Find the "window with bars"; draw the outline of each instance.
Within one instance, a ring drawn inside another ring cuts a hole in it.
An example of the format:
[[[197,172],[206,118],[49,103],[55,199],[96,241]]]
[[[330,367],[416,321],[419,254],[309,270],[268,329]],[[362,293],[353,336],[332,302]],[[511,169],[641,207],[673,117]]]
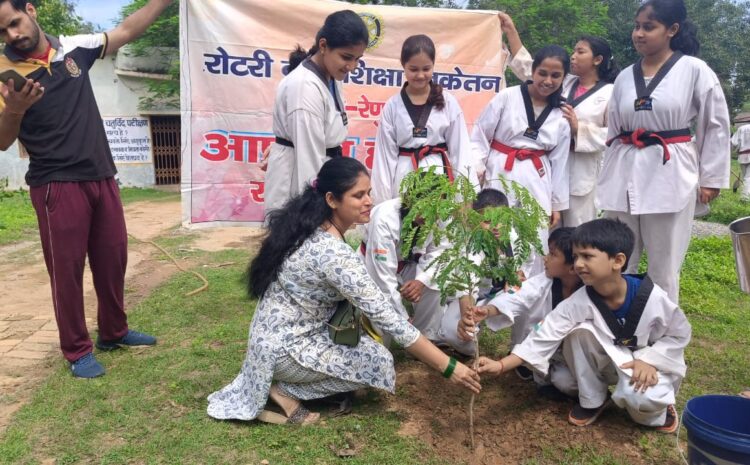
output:
[[[156,185],[163,185],[180,184],[181,174],[181,147],[180,142],[181,123],[180,116],[151,116],[151,125],[153,148],[153,159],[155,171],[155,177]]]

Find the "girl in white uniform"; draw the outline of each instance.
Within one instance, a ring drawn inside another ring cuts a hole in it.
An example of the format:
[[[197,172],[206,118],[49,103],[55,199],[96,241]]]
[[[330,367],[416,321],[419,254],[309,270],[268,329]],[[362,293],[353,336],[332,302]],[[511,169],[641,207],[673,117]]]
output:
[[[399,196],[400,183],[406,174],[419,168],[438,166],[438,170],[452,178],[457,171],[467,175],[476,183],[476,173],[470,172],[471,158],[470,141],[461,107],[453,96],[443,91],[442,87],[432,81],[435,58],[435,45],[427,35],[415,35],[406,39],[402,47],[400,58],[406,82],[400,93],[390,98],[385,105],[378,128],[372,174],[372,196],[376,204]]]
[[[341,145],[346,138],[348,124],[340,81],[355,67],[363,54],[369,38],[367,27],[358,15],[349,9],[330,14],[316,37],[316,44],[307,52],[299,47],[290,54],[289,73],[279,84],[273,110],[273,128],[276,140],[271,146],[265,180],[265,211],[269,211],[283,206],[288,199],[302,192],[306,184],[312,180],[328,157],[342,156]]]
[[[561,107],[564,116],[570,124],[572,141],[569,158],[570,168],[570,193],[569,208],[562,211],[562,225],[574,227],[596,218],[595,189],[607,138],[607,119],[608,103],[612,93],[614,81],[620,69],[615,65],[610,46],[605,39],[592,36],[583,36],[576,42],[571,59],[571,74],[567,76],[563,84],[563,96],[566,96],[566,104]],[[509,64],[514,73],[522,79],[529,79],[532,59],[522,43],[511,17],[503,12],[498,14],[502,29],[508,39],[512,59]]]
[[[571,59],[571,71],[574,76],[567,80],[564,86],[564,95],[567,95],[567,102],[562,109],[565,117],[570,124],[572,141],[570,153],[570,203],[569,209],[562,211],[562,222],[564,226],[575,227],[596,218],[595,191],[608,131],[607,122],[608,103],[612,94],[613,83],[619,71],[614,62],[609,45],[602,37],[584,36],[576,44]]]
[[[677,303],[679,294],[679,272],[689,245],[696,199],[705,205],[719,195],[719,189],[728,187],[730,158],[728,109],[720,83],[715,73],[701,60],[694,57],[699,48],[695,28],[686,18],[686,9],[682,0],[648,0],[637,11],[632,37],[634,45],[642,58],[619,75],[615,83],[609,113],[609,142],[597,188],[596,204],[608,217],[619,218],[635,232],[636,244],[627,272],[632,273],[637,270],[641,251],[645,248],[649,258],[649,276]],[[691,127],[695,127],[694,142],[691,138]]]
[[[483,176],[484,182],[483,186],[503,190],[500,178],[518,182],[529,191],[550,216],[550,226],[556,225],[560,219],[560,212],[569,207],[569,178],[568,157],[570,145],[570,128],[560,108],[563,79],[569,70],[569,56],[560,46],[546,46],[537,53],[532,63],[532,80],[503,90],[491,100],[476,122],[472,136],[472,149],[477,168]],[[543,268],[542,257],[535,254],[532,263],[524,271],[527,277],[539,273]],[[548,233],[547,227],[542,227],[539,232],[541,242],[546,249]],[[505,192],[512,207],[517,201],[511,192]]]

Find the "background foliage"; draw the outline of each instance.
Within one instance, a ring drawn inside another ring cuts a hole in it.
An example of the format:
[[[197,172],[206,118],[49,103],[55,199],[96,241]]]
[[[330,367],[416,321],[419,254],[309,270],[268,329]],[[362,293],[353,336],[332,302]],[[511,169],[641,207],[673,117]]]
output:
[[[70,0],[35,0],[30,2],[36,6],[38,15],[37,19],[43,31],[52,35],[69,35],[81,33],[93,32],[94,28],[90,22],[86,22],[79,16],[75,12],[75,2]]]
[[[532,53],[543,44],[556,43],[570,49],[581,34],[602,35],[610,41],[616,60],[623,68],[638,59],[630,39],[634,14],[640,4],[639,0],[375,0],[350,0],[351,3],[385,5],[502,10],[512,15],[525,44]],[[746,62],[750,54],[750,0],[685,0],[691,20],[698,26],[702,57],[720,77],[731,111],[736,114],[750,98],[750,67]],[[39,13],[39,21],[45,31],[52,34],[68,34],[93,31],[93,26],[75,14],[75,0],[35,0]],[[132,45],[135,53],[147,53],[151,47],[178,47],[179,39],[178,2],[175,2],[146,34]],[[179,94],[179,62],[170,68],[171,81],[152,81],[150,89],[155,99],[176,98]],[[122,10],[122,18],[144,5],[148,0],[135,0]]]

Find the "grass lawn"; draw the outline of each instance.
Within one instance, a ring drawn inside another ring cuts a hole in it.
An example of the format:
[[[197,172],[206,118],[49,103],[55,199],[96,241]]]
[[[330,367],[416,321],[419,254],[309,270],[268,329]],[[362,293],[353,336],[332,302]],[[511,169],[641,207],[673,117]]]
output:
[[[22,408],[0,442],[0,464],[31,464],[55,457],[57,465],[80,463],[119,464],[223,464],[228,463],[257,464],[266,459],[271,464],[444,464],[439,450],[429,448],[418,440],[397,434],[402,418],[384,411],[383,395],[373,392],[355,407],[354,415],[329,419],[318,427],[300,428],[212,420],[205,414],[206,396],[229,382],[237,374],[246,349],[247,331],[255,303],[246,299],[241,275],[248,257],[245,251],[235,251],[194,255],[190,258],[207,265],[200,268],[212,284],[208,291],[187,299],[183,294],[197,286],[191,275],[179,276],[160,288],[129,313],[132,326],[159,335],[159,347],[98,355],[109,372],[104,378],[86,381],[72,379],[61,360],[59,369],[37,390],[30,404]],[[682,304],[693,326],[693,340],[686,353],[689,369],[679,397],[679,409],[690,397],[706,393],[735,393],[750,383],[750,321],[747,317],[750,298],[737,289],[730,238],[709,238],[693,240],[682,276]],[[617,450],[604,450],[594,441],[589,447],[572,449],[561,443],[559,449],[546,451],[526,465],[551,463],[624,464]],[[673,437],[645,431],[637,446],[648,463],[677,463]],[[501,353],[507,333],[482,339],[483,353]],[[332,450],[353,443],[359,451],[355,457],[340,460]],[[180,244],[164,243],[172,251]],[[232,267],[214,265],[236,262]]]
[[[700,220],[728,224],[737,219],[750,216],[750,202],[740,200],[740,196],[739,192],[733,193],[731,189],[723,189],[719,197],[710,204],[711,212]],[[735,174],[739,174],[740,170],[736,159],[733,159],[731,166],[732,173],[730,185],[737,179]]]
[[[10,191],[0,190],[0,246],[6,244],[18,241],[31,236],[36,236],[37,224],[36,216],[27,191]]]
[[[173,192],[150,188],[121,188],[120,193],[123,204],[127,205],[127,204],[139,201],[163,201],[178,200],[180,199],[180,195],[179,191]]]
[[[0,246],[18,241],[22,239],[29,239],[38,240],[37,229],[37,220],[28,192],[23,190],[13,191],[0,190]],[[123,188],[121,192],[121,197],[124,204],[145,200],[154,201],[163,201],[179,199],[179,192],[167,192],[155,189]]]

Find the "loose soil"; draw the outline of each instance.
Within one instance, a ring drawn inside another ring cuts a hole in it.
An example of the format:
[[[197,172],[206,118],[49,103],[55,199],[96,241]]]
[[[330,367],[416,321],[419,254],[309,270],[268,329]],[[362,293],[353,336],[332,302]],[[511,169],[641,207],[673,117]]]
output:
[[[475,450],[470,446],[468,407],[471,393],[447,382],[420,362],[410,361],[398,364],[397,396],[388,396],[388,407],[405,418],[400,434],[417,437],[452,463],[466,463],[470,465],[506,465],[530,462],[547,464],[568,463],[576,454],[569,455],[566,462],[563,449],[571,449],[608,451],[620,461],[634,465],[643,465],[653,462],[643,459],[644,451],[639,448],[643,433],[649,430],[636,425],[629,420],[626,412],[613,405],[608,408],[594,425],[587,427],[575,427],[567,422],[567,414],[574,404],[570,401],[553,401],[538,397],[533,382],[520,380],[514,373],[509,373],[498,379],[482,379],[483,391],[476,399],[474,408]]]

